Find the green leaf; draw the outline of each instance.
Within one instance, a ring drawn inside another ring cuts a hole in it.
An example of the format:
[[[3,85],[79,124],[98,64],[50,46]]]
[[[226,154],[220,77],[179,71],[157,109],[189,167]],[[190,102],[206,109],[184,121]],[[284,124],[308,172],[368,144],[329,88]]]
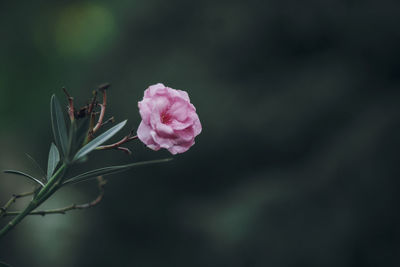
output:
[[[4,262],[0,261],[0,267],[12,267],[12,266]]]
[[[68,139],[66,126],[64,116],[59,102],[55,95],[54,94],[51,98],[51,119],[54,138],[56,143],[57,147],[61,149],[61,152],[63,156],[67,156],[68,146]]]
[[[74,184],[92,179],[98,176],[103,176],[117,173],[125,171],[134,167],[145,165],[160,163],[167,162],[172,160],[172,158],[169,158],[165,159],[155,160],[139,162],[123,165],[106,167],[93,170],[87,172],[66,180],[63,184],[63,186],[66,185]]]
[[[79,150],[76,154],[73,160],[74,161],[78,160],[89,153],[97,147],[105,142],[113,136],[124,127],[127,121],[127,120],[124,121],[116,125],[97,137],[91,141]]]
[[[80,121],[75,134],[76,138],[76,142],[78,146],[81,146],[83,143],[88,133],[89,125],[90,121],[89,118],[84,118],[80,120]]]
[[[5,170],[2,172],[6,173],[18,175],[23,176],[39,184],[43,187],[44,187],[44,184],[38,179],[28,174],[15,170]]]
[[[48,158],[47,178],[48,179],[53,175],[54,171],[58,164],[60,160],[60,157],[59,152],[55,144],[53,143],[51,143],[51,145]]]
[[[89,119],[85,117],[85,118],[80,119],[73,122],[70,127],[70,146],[69,155],[75,155],[77,151],[81,148],[84,141],[88,133],[89,127]]]
[[[33,164],[40,173],[44,179],[46,176],[46,175],[44,171],[33,157],[27,153],[24,154],[27,156],[27,157]]]
[[[75,135],[77,126],[75,121],[76,120],[72,121],[69,128],[68,141],[68,150],[67,155],[71,155],[75,153],[74,148],[76,146],[75,143]]]

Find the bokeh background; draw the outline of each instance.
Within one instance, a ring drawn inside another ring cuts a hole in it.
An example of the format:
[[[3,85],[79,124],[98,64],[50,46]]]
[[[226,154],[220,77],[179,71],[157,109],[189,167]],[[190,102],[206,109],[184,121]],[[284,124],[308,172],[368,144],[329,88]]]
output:
[[[217,1],[152,0],[140,1],[32,1],[0,1],[0,169],[19,169],[35,175],[41,174],[24,154],[31,154],[44,168],[51,139],[49,101],[53,93],[63,98],[61,87],[66,86],[79,104],[85,104],[93,89],[103,82],[111,82],[109,112],[119,121],[129,118],[129,127],[136,128],[141,120],[136,105],[149,85],[162,82],[171,87],[188,91],[203,124],[203,131],[192,148],[168,164],[137,168],[125,173],[108,177],[104,201],[94,209],[44,217],[29,217],[0,242],[0,259],[16,266],[142,266],[255,266],[400,266],[399,166],[400,128],[400,2],[363,0],[308,1],[278,0]],[[167,151],[153,152],[138,142],[129,145],[134,152],[131,158],[118,151],[95,152],[81,171],[100,166],[167,157]],[[61,190],[44,207],[51,208],[88,201],[96,197],[96,182],[89,182]],[[14,193],[29,190],[33,185],[21,177],[0,174],[0,205]],[[19,201],[13,208],[23,208],[24,201]]]

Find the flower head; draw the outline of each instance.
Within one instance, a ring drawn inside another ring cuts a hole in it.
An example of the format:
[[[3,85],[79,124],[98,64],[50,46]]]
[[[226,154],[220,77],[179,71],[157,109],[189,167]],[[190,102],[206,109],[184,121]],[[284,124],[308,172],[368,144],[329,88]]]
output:
[[[194,106],[190,102],[187,92],[181,90],[177,90],[167,87],[159,83],[145,90],[143,100],[138,103],[139,110],[142,120],[137,131],[138,138],[151,149],[156,150],[163,148],[167,149],[173,154],[182,153],[186,151],[195,143],[194,138],[201,132],[202,127]]]

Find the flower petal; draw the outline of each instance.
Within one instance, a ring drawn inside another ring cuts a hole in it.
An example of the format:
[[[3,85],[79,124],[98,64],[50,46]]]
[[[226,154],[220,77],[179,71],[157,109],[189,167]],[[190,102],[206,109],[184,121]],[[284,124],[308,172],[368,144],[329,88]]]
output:
[[[154,150],[159,150],[160,148],[160,147],[154,140],[151,134],[153,131],[149,126],[142,121],[139,126],[137,131],[137,135],[140,140],[149,147]]]
[[[137,102],[142,120],[137,131],[139,139],[151,149],[158,150],[161,148],[166,148],[173,154],[182,153],[186,151],[195,143],[194,138],[203,130],[198,116],[196,112],[196,108],[191,104],[187,92],[181,90],[177,90],[167,87],[160,83],[148,87],[145,91],[143,101]]]
[[[151,98],[152,97],[161,91],[165,92],[165,86],[161,83],[157,83],[157,84],[150,86],[149,87],[145,92],[144,96],[147,97]]]

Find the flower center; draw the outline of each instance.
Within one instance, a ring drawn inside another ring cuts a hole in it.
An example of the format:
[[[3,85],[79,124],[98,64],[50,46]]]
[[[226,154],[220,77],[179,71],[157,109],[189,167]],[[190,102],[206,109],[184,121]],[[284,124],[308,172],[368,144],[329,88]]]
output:
[[[171,118],[170,114],[166,113],[168,112],[163,112],[161,115],[161,121],[163,124],[167,124],[171,122],[172,118]]]

